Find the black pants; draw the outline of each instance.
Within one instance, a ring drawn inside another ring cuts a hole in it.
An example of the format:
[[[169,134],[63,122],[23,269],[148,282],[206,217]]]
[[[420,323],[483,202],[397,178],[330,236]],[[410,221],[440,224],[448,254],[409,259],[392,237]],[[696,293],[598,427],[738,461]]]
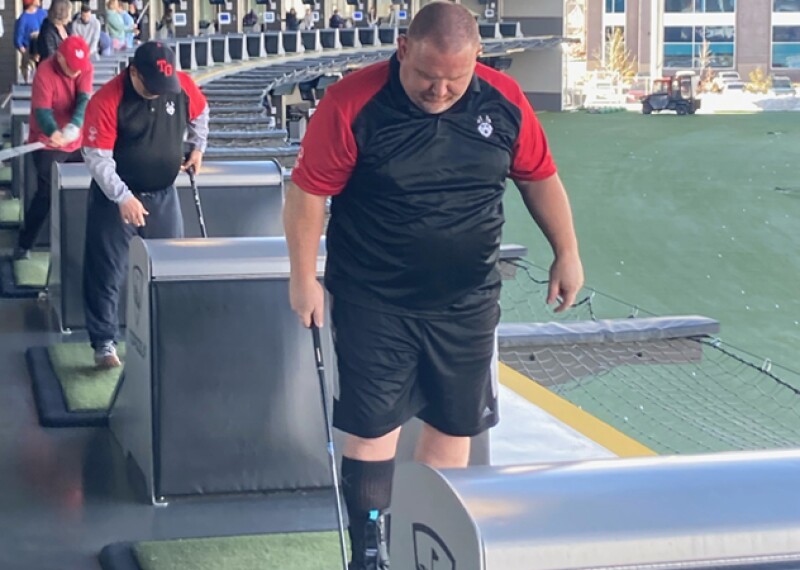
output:
[[[145,239],[183,238],[183,223],[178,196],[174,186],[159,192],[136,194],[149,214],[145,219],[146,226],[139,228],[123,222],[118,205],[107,198],[93,181],[89,193],[84,265],[83,286],[86,324],[92,346],[96,347],[106,342],[118,340],[119,330],[118,314],[120,290],[127,276],[129,244],[130,239],[137,234]]]
[[[51,205],[52,185],[54,164],[68,162],[80,162],[82,158],[79,149],[72,152],[66,152],[55,150],[41,150],[33,153],[32,158],[36,171],[36,188],[34,196],[25,214],[23,227],[19,234],[18,246],[23,249],[29,249],[33,246],[44,223],[50,211]]]

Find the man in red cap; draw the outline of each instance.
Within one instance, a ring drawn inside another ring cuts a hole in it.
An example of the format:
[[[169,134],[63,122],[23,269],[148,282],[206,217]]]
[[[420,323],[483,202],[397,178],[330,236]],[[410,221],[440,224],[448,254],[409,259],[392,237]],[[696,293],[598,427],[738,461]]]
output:
[[[174,182],[180,170],[200,168],[208,133],[209,109],[205,98],[191,78],[176,69],[175,53],[165,44],[150,41],[139,46],[128,69],[103,86],[93,97],[87,109],[83,156],[92,177],[88,206],[84,267],[84,298],[87,329],[94,352],[95,364],[104,368],[121,366],[115,347],[119,333],[117,320],[120,288],[127,273],[129,240],[137,234],[147,239],[178,238],[183,237],[183,222]],[[189,157],[184,161],[183,141],[185,132],[191,149]]]
[[[35,152],[32,157],[36,172],[36,192],[32,201],[25,213],[24,224],[19,236],[15,254],[15,259],[26,259],[50,210],[51,194],[52,164],[57,163],[80,161],[81,129],[87,104],[92,91],[93,73],[89,47],[80,36],[71,36],[62,42],[54,56],[42,62],[38,69],[32,85],[29,143],[41,142],[47,146],[43,149]]]

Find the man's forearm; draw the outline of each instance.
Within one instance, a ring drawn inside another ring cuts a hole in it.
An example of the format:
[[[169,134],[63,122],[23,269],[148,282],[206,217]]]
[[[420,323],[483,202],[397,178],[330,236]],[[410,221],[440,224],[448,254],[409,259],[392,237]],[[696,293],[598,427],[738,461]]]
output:
[[[113,157],[113,151],[109,150],[93,148],[84,146],[81,150],[85,162],[92,177],[109,200],[118,204],[120,204],[133,195],[131,191],[118,175],[116,171],[116,163]]]
[[[520,181],[516,182],[528,210],[548,240],[556,257],[578,253],[578,247],[570,204],[565,190],[559,176],[556,174],[542,181]]]
[[[290,258],[291,276],[298,279],[316,278],[317,272],[316,265],[321,234],[323,229],[326,206],[326,197],[309,194],[300,189],[294,183],[289,182],[284,208],[283,218]]]

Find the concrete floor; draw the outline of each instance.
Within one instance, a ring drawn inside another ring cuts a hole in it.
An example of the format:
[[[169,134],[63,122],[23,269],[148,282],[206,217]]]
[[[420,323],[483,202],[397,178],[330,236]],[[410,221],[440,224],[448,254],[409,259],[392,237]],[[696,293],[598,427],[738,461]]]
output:
[[[336,529],[332,495],[327,492],[172,502],[168,507],[154,507],[135,499],[125,473],[124,461],[114,440],[105,428],[72,428],[44,429],[38,425],[24,353],[29,346],[46,344],[58,340],[46,307],[34,300],[0,299],[0,567],[4,570],[95,570],[101,568],[96,556],[104,546],[113,542],[291,531]],[[0,229],[0,256],[9,254],[16,233]]]

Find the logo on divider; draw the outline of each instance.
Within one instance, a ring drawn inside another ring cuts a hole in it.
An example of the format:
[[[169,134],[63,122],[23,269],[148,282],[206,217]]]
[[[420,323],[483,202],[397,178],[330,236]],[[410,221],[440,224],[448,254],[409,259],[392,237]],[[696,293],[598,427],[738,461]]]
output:
[[[456,562],[450,550],[440,537],[429,527],[421,523],[412,523],[412,531],[414,544],[415,566],[415,570],[456,570]]]
[[[492,121],[489,115],[483,116],[479,116],[477,120],[478,124],[478,131],[483,137],[488,138],[493,134],[493,128]]]
[[[144,277],[142,269],[136,265],[133,269],[131,280],[132,282],[132,293],[135,311],[135,325],[139,325],[142,307],[141,308],[143,294],[144,282]]]

